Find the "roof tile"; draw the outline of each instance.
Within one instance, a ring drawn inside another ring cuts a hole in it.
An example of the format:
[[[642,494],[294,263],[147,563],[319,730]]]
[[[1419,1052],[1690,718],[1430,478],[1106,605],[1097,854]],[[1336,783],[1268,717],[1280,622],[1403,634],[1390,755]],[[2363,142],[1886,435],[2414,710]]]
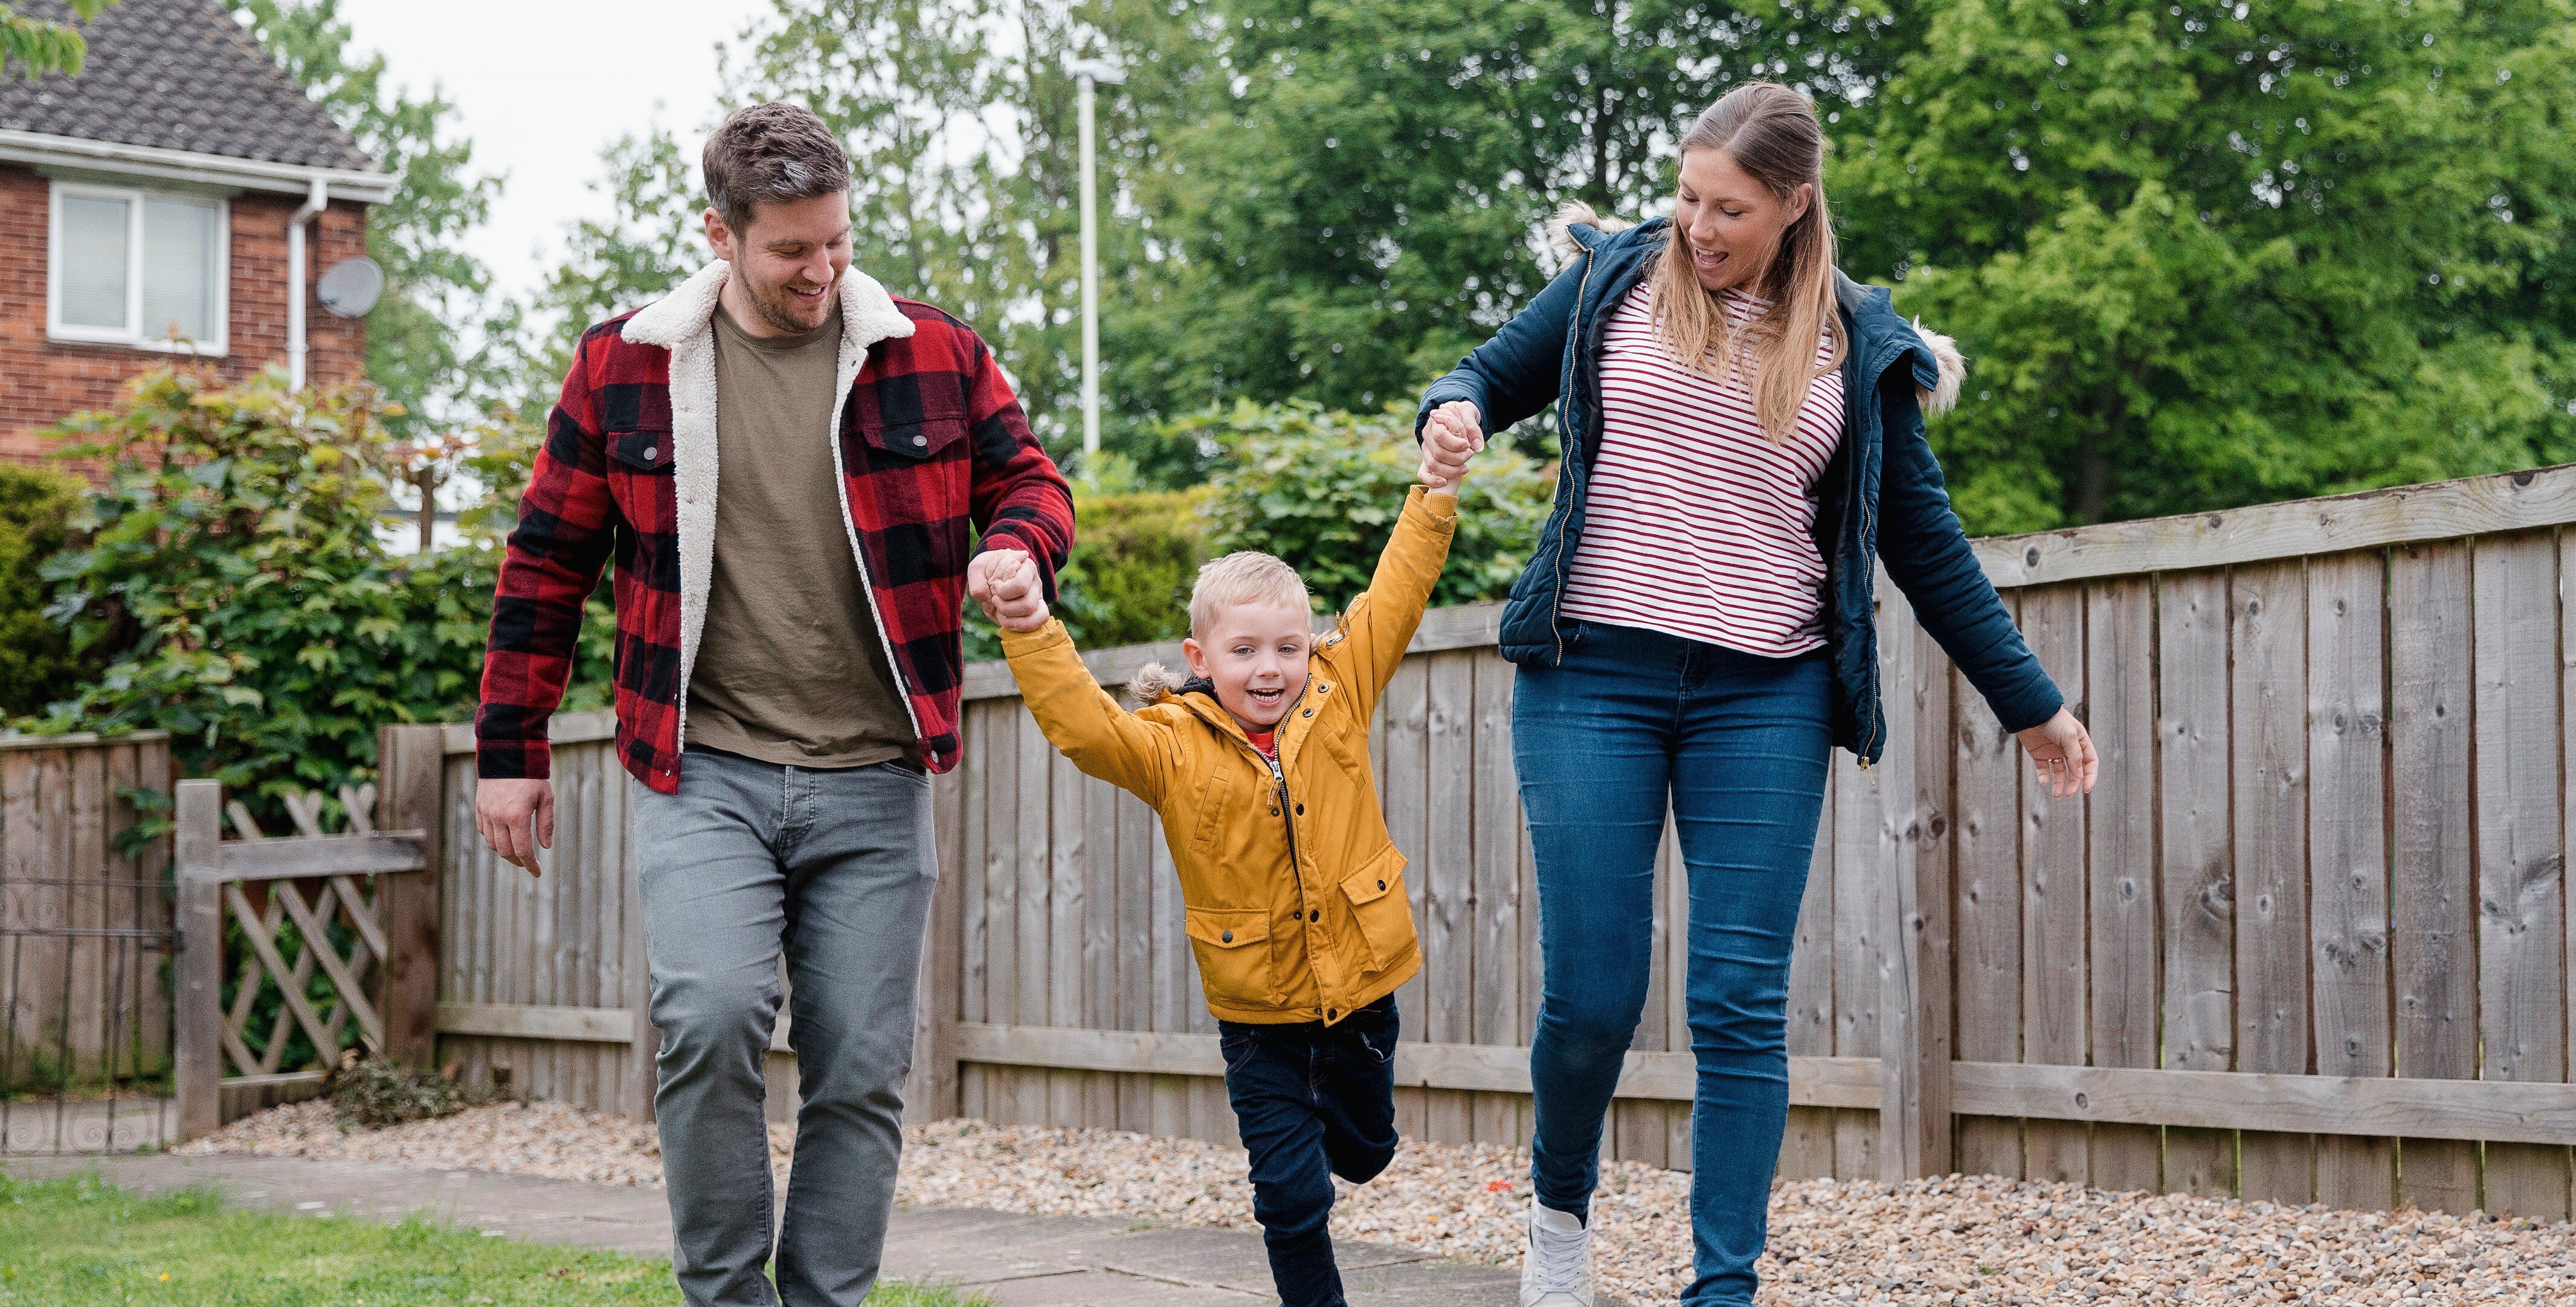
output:
[[[0,128],[294,165],[372,171],[379,169],[325,111],[292,82],[243,27],[215,0],[122,0],[80,29],[89,45],[85,70],[77,79],[51,74],[31,82],[15,69],[0,81]],[[27,17],[70,22],[70,10],[61,0],[13,0],[13,7]]]

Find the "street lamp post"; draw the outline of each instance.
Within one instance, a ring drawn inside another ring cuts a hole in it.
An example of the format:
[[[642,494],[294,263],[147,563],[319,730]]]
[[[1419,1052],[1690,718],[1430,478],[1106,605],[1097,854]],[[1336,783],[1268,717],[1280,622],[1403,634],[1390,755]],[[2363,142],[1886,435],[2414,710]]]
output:
[[[1082,380],[1084,479],[1093,477],[1099,447],[1098,243],[1096,210],[1094,101],[1096,85],[1116,85],[1123,82],[1123,72],[1103,60],[1069,60],[1067,70],[1078,83],[1079,188],[1081,247]]]

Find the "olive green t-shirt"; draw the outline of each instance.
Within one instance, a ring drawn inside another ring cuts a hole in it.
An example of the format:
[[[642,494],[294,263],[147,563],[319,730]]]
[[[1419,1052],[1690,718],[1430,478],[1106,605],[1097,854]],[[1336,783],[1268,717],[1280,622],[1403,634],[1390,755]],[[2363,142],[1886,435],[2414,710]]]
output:
[[[869,595],[854,557],[830,445],[842,322],[837,310],[816,331],[793,337],[752,337],[720,305],[713,317],[717,382],[718,483],[712,571],[706,618],[689,685],[687,741],[777,764],[811,767],[856,767],[901,759],[920,766],[917,738],[895,687]]]

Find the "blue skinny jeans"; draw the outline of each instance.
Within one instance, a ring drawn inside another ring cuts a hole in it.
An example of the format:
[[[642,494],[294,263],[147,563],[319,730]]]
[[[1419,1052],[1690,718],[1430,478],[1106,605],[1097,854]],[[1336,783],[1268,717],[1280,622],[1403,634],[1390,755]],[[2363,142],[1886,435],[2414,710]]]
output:
[[[1830,680],[1822,656],[1771,659],[1642,629],[1578,622],[1558,667],[1522,667],[1513,696],[1513,744],[1539,888],[1543,989],[1530,1058],[1535,1097],[1532,1181],[1540,1203],[1587,1218],[1606,1113],[1647,997],[1652,946],[1654,862],[1670,804],[1689,885],[1685,1005],[1697,1070],[1691,1148],[1695,1274],[1683,1307],[1751,1304],[1787,1107],[1786,990],[1793,938],[1828,775]]]

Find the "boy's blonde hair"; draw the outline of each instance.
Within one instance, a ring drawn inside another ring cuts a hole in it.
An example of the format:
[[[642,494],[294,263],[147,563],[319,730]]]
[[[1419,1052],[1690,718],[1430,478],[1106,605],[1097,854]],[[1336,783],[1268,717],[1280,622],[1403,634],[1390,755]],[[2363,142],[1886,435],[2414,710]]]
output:
[[[1205,563],[1199,570],[1188,605],[1192,636],[1203,638],[1223,610],[1246,604],[1265,603],[1291,607],[1303,612],[1311,610],[1310,594],[1298,573],[1284,561],[1268,553],[1248,550],[1231,553]]]
[[[1198,572],[1188,604],[1192,637],[1204,637],[1224,610],[1245,604],[1268,603],[1291,607],[1302,612],[1311,611],[1310,594],[1298,573],[1280,558],[1262,551],[1234,551],[1204,564]],[[1141,703],[1152,703],[1177,692],[1185,678],[1157,661],[1140,668],[1128,684],[1129,693]]]

